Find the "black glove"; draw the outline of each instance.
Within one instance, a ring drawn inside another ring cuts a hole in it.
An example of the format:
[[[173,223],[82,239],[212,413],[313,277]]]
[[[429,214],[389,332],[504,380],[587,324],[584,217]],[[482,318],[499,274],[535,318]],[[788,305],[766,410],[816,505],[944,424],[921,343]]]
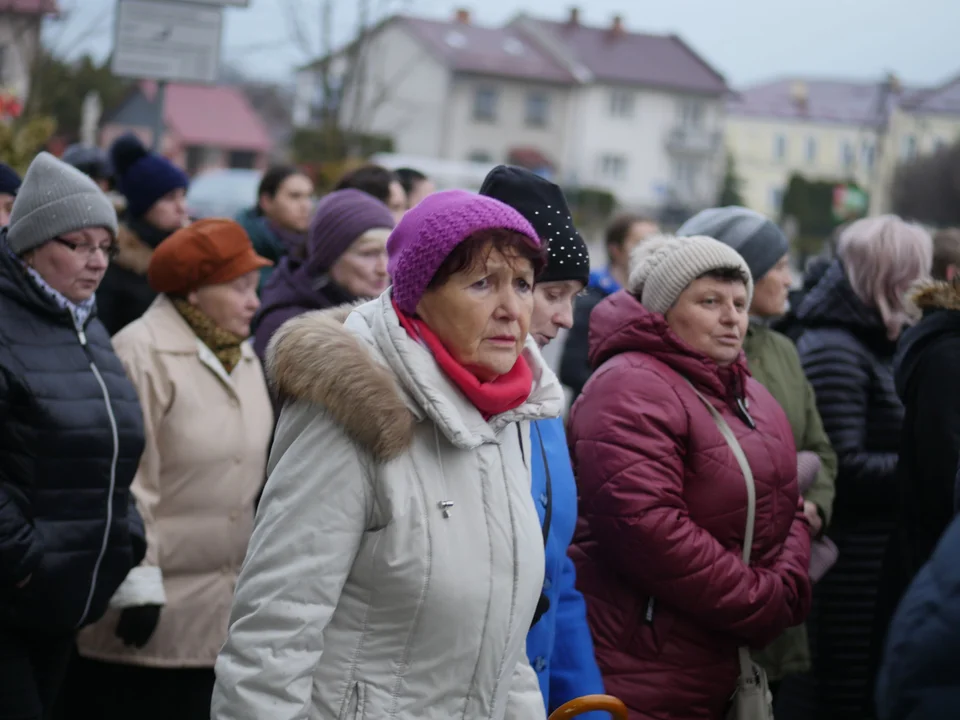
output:
[[[162,607],[161,605],[145,605],[126,608],[121,611],[115,634],[119,638],[129,647],[142,648],[147,644],[155,631],[158,624]]]

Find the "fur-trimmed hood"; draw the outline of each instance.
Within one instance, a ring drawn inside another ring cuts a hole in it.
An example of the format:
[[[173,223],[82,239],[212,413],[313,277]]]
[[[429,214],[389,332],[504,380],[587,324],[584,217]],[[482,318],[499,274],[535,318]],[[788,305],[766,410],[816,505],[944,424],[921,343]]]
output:
[[[286,323],[273,337],[267,351],[267,373],[282,397],[303,400],[322,405],[342,425],[349,437],[383,463],[397,457],[411,445],[415,424],[429,418],[453,445],[468,450],[487,442],[495,442],[497,433],[512,422],[558,417],[562,413],[564,397],[559,381],[546,365],[531,337],[524,352],[535,377],[530,397],[522,406],[486,421],[443,374],[427,349],[410,338],[400,325],[387,292],[374,301],[304,314]]]
[[[119,253],[113,262],[117,265],[137,274],[145,277],[154,250],[147,244],[131,229],[125,225],[121,224],[118,233],[117,242]]]
[[[921,320],[902,335],[895,360],[895,378],[898,395],[904,398],[911,381],[927,349],[934,343],[949,338],[960,338],[960,282],[928,281],[915,287],[910,294],[910,300],[923,314]]]
[[[914,288],[910,294],[911,301],[922,311],[926,311],[935,309],[960,310],[960,281],[950,282],[946,281],[932,280],[920,284]]]

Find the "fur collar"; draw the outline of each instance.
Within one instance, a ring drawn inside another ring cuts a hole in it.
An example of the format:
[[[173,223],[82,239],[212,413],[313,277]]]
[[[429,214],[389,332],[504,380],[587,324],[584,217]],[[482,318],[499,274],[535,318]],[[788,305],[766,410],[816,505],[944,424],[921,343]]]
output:
[[[145,276],[154,250],[141,240],[137,234],[125,225],[120,225],[117,240],[119,253],[113,262],[117,265],[139,275]]]
[[[919,284],[911,293],[911,301],[921,310],[945,309],[950,310],[960,310],[960,279],[952,282],[934,280]]]
[[[343,323],[356,306],[361,303],[326,310],[305,313],[287,322],[276,332],[267,349],[266,362],[268,374],[281,396],[305,400],[322,405],[343,428],[351,439],[369,451],[378,462],[387,462],[401,455],[411,445],[415,420],[393,375],[387,367],[377,361],[363,339],[343,327]]]
[[[349,437],[380,461],[389,461],[403,453],[412,441],[415,424],[428,418],[454,447],[473,451],[485,443],[498,442],[497,435],[512,423],[560,417],[565,399],[559,381],[544,362],[532,338],[528,338],[524,354],[534,376],[533,386],[528,400],[518,408],[486,420],[441,371],[427,349],[409,338],[397,319],[388,292],[372,301],[301,315],[285,323],[272,339],[266,353],[267,373],[281,397],[300,399],[319,404],[342,426]]]

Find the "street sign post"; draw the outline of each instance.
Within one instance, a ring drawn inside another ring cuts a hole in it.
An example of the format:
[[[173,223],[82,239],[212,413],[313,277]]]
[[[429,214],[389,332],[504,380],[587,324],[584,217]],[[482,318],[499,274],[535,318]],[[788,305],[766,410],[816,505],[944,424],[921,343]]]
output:
[[[154,99],[155,113],[153,149],[159,152],[164,131],[163,112],[167,82],[213,83],[218,79],[222,37],[224,4],[245,8],[247,0],[119,0],[115,22],[116,34],[111,69],[115,76],[157,80],[157,91]]]

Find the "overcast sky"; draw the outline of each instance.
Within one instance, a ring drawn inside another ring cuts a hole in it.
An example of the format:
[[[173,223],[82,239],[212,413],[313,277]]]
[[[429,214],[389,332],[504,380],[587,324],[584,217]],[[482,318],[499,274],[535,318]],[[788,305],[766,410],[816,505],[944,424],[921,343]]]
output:
[[[680,35],[737,86],[785,75],[875,79],[890,69],[910,84],[936,84],[960,72],[960,0],[728,0],[583,0],[581,14],[584,22],[606,25],[619,12],[630,29],[651,32],[674,32]],[[223,59],[258,77],[289,82],[292,68],[308,59],[290,28],[288,7],[299,7],[299,24],[310,42],[319,37],[318,23],[320,0],[249,0],[249,8],[227,10]],[[491,25],[507,21],[521,7],[528,13],[555,19],[566,18],[571,0],[481,0],[460,2],[444,0],[376,0],[372,3],[435,18],[450,18],[458,7],[470,8],[474,23]],[[108,53],[112,42],[112,13],[117,0],[60,0],[64,6],[80,8],[72,19],[50,28],[47,36],[63,50],[87,49],[102,57]],[[338,0],[335,21],[340,39],[347,38],[355,21],[352,8],[356,0]]]

